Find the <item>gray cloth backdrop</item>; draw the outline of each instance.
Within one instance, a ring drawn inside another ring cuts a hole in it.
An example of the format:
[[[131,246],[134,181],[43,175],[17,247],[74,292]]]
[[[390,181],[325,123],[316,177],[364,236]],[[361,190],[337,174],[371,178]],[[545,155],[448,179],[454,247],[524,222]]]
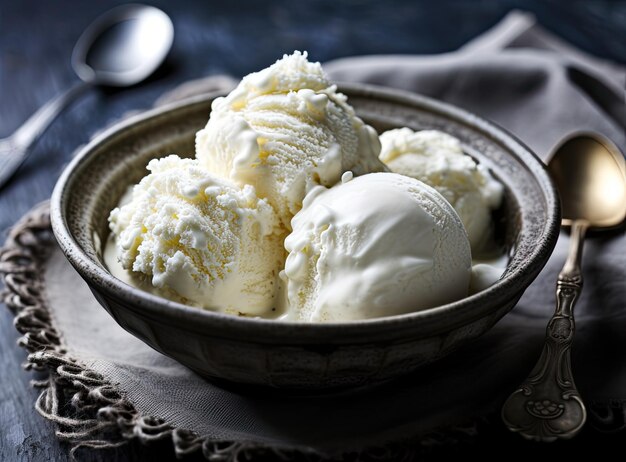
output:
[[[169,358],[163,356],[122,330],[96,302],[86,286],[57,250],[45,267],[46,292],[55,323],[72,355],[114,382],[141,413],[160,417],[175,426],[218,438],[288,444],[327,450],[377,444],[455,424],[497,410],[508,393],[526,376],[540,353],[546,323],[553,310],[556,277],[564,261],[569,237],[563,233],[551,259],[537,280],[528,289],[516,308],[475,343],[408,377],[369,392],[321,397],[292,397],[284,395],[244,394],[214,386]],[[492,120],[513,132],[543,159],[555,144],[573,130],[590,129],[603,133],[624,149],[624,68],[587,57],[541,30],[528,15],[514,13],[486,34],[454,53],[435,56],[383,56],[341,59],[324,66],[334,80],[366,82],[411,90],[451,102]],[[584,267],[585,289],[576,309],[578,331],[573,354],[573,369],[583,399],[589,404],[626,402],[626,240],[623,232],[589,238],[585,248]],[[232,84],[231,79],[210,80],[189,85],[176,95],[202,92],[217,84],[225,87]],[[70,298],[66,288],[73,287]]]

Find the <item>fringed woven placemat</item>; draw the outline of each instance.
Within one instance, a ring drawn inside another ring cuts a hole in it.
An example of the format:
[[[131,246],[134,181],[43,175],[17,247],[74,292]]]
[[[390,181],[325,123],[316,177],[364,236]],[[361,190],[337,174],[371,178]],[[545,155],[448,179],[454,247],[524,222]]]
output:
[[[520,451],[530,450],[520,438],[505,431],[498,420],[498,406],[519,378],[510,371],[526,371],[536,356],[533,347],[516,352],[520,365],[498,365],[492,352],[516,331],[514,314],[468,348],[424,369],[422,373],[371,391],[339,396],[305,397],[246,395],[219,388],[158,353],[121,329],[97,303],[84,283],[62,255],[51,232],[48,202],[34,208],[14,226],[0,254],[0,271],[5,287],[2,299],[15,316],[15,327],[22,335],[18,343],[29,352],[24,368],[43,372],[47,377],[32,383],[42,391],[34,406],[39,413],[56,424],[57,438],[70,444],[72,457],[78,448],[114,448],[135,440],[145,445],[170,440],[177,457],[194,454],[212,461],[267,460],[405,460],[437,458],[477,451],[484,454],[496,440]],[[619,432],[624,430],[624,401],[620,399],[587,401],[591,411],[590,424],[604,432]],[[580,444],[597,439],[596,429],[579,437]],[[525,330],[536,330],[540,339],[544,320],[540,319]],[[622,323],[623,315],[613,320]]]

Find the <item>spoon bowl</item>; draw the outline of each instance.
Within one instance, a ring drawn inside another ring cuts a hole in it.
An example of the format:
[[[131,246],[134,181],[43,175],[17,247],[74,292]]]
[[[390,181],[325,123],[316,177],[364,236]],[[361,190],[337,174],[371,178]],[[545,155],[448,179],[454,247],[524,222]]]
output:
[[[623,156],[611,142],[597,135],[589,133],[581,133],[565,140],[556,150],[551,157],[548,168],[560,192],[562,211],[562,225],[571,227],[569,251],[565,264],[557,279],[556,298],[557,304],[555,312],[548,323],[544,348],[538,361],[528,377],[509,397],[502,408],[502,419],[509,429],[529,439],[548,442],[573,437],[581,430],[586,420],[587,412],[573,379],[570,359],[575,329],[574,306],[581,293],[583,281],[580,265],[585,234],[589,227],[602,230],[614,227],[623,222],[626,216],[626,179]]]
[[[586,220],[590,227],[597,228],[614,227],[623,222],[626,216],[626,190],[624,158],[615,145],[608,140],[593,134],[581,134],[565,140],[555,152],[549,163],[549,170],[561,194],[563,225],[570,226],[574,220]]]
[[[86,29],[77,42],[72,55],[72,65],[76,73],[83,81],[98,85],[119,86],[129,86],[140,82],[152,74],[164,60],[172,45],[174,34],[173,24],[170,19],[163,11],[151,6],[132,4],[114,8],[99,18]]]

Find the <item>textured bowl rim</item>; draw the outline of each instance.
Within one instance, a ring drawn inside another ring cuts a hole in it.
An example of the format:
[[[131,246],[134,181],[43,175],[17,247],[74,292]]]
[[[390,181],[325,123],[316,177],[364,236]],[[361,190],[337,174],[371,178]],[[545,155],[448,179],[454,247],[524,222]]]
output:
[[[467,323],[496,311],[509,299],[511,292],[527,287],[542,269],[552,252],[558,238],[561,219],[558,193],[542,161],[516,137],[497,125],[460,108],[414,93],[377,86],[351,83],[338,83],[339,90],[350,96],[372,98],[432,112],[478,131],[515,154],[536,180],[546,200],[547,217],[542,230],[543,240],[534,247],[525,263],[488,288],[458,301],[421,311],[371,319],[346,322],[320,323],[287,322],[268,319],[239,317],[192,307],[157,296],[128,285],[112,275],[89,257],[71,234],[65,215],[73,175],[100,145],[130,129],[147,121],[180,109],[205,104],[220,94],[212,93],[191,98],[147,111],[118,123],[96,137],[82,149],[64,170],[56,184],[51,199],[51,215],[52,229],[61,249],[71,264],[89,283],[115,300],[121,301],[125,309],[135,310],[153,321],[177,326],[181,328],[228,339],[234,338],[270,344],[329,344],[370,343],[375,340],[388,341],[436,334]]]

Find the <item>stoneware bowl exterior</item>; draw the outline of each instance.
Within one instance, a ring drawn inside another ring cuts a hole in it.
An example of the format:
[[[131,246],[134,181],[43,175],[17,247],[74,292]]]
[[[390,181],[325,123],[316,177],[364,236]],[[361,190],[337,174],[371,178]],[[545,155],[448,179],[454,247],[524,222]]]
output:
[[[258,319],[241,318],[185,306],[134,288],[111,276],[103,262],[102,253],[108,234],[107,217],[129,185],[138,182],[146,173],[145,167],[150,159],[176,153],[182,156],[194,156],[194,133],[206,124],[214,96],[208,95],[154,110],[120,123],[98,137],[81,151],[63,173],[53,193],[51,206],[53,230],[66,257],[88,284],[99,302],[122,327],[160,352],[177,360],[207,378],[240,384],[307,390],[318,390],[370,385],[408,373],[451,352],[462,344],[481,335],[512,308],[545,264],[556,243],[560,221],[558,197],[543,164],[523,145],[501,129],[460,109],[413,94],[361,85],[342,85],[341,89],[349,98],[358,115],[380,132],[395,127],[406,126],[416,129],[440,129],[462,140],[465,151],[489,167],[505,186],[506,191],[499,233],[510,254],[510,262],[502,279],[486,290],[451,304],[410,314],[346,323],[322,324],[300,324]]]

